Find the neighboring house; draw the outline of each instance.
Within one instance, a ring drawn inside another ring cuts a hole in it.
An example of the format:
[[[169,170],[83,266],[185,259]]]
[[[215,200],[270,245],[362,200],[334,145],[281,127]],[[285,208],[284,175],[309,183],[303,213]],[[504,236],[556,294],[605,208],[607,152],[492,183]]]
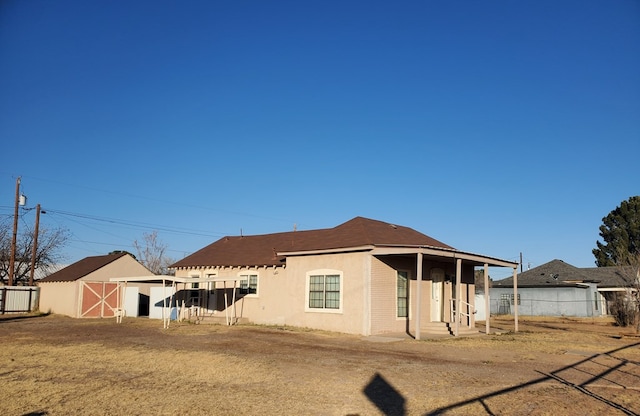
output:
[[[624,293],[632,286],[618,267],[609,267],[578,268],[562,261],[557,259],[521,273],[517,277],[517,298],[519,315],[540,316],[563,316],[590,317],[607,315],[615,293]],[[490,306],[491,314],[512,314],[514,308],[513,277],[493,282],[490,292],[491,301]]]
[[[37,284],[40,288],[40,296],[39,307],[40,311],[61,314],[77,318],[86,317],[113,317],[118,309],[123,308],[124,293],[122,285],[110,282],[110,278],[121,277],[146,276],[154,274],[133,258],[130,254],[124,253],[88,257],[70,265],[38,281]],[[136,297],[145,297],[143,284],[139,288],[127,288],[128,292]],[[144,305],[144,301],[136,300],[136,305]],[[127,314],[137,316],[137,310]]]
[[[177,278],[193,278],[192,288],[198,291],[197,305],[203,315],[233,315],[257,324],[287,325],[365,335],[399,332],[407,332],[419,339],[421,333],[452,331],[474,328],[474,268],[494,266],[516,269],[517,263],[460,251],[410,228],[361,217],[356,218],[330,229],[287,232],[263,235],[225,237],[170,266]],[[454,318],[457,303],[460,320]]]

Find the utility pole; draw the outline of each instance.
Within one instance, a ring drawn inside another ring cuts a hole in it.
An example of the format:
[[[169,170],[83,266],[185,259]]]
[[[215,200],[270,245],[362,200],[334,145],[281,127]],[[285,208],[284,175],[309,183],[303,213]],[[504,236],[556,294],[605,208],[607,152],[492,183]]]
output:
[[[522,252],[520,252],[520,271],[522,274],[523,270],[523,261]]]
[[[8,286],[13,286],[15,266],[16,245],[17,237],[18,218],[18,214],[20,198],[20,187],[21,177],[18,177],[16,181],[15,203],[14,218],[10,260],[9,269],[8,282]]]
[[[41,205],[37,203],[36,210],[36,216],[34,233],[33,242],[31,263],[30,270],[30,274],[29,285],[32,286],[34,285],[34,276],[36,259],[37,251],[37,244],[39,232],[39,222],[41,210]]]

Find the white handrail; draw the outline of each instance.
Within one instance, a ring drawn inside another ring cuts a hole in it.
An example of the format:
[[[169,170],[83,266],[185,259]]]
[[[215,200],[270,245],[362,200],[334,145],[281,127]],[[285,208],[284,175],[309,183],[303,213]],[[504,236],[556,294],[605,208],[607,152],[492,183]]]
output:
[[[460,311],[458,315],[458,319],[461,324],[462,322],[460,317],[464,315],[468,318],[467,321],[467,326],[469,326],[471,314],[475,314],[476,313],[475,309],[472,313],[472,305],[470,303],[460,300],[460,302],[462,305],[461,309],[466,309],[466,312]],[[455,305],[456,299],[450,299],[451,305],[450,312],[451,310],[451,322],[454,323],[456,319],[455,320],[456,314],[456,310]]]

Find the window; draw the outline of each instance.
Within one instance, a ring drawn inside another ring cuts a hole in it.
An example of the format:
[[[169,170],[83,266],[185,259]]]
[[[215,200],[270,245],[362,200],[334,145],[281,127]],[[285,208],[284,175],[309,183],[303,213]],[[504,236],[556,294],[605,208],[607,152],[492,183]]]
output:
[[[191,284],[191,288],[194,289],[200,288],[199,287],[199,283],[196,282],[192,282]],[[193,279],[196,279],[200,277],[199,275],[190,275],[189,277]]]
[[[514,305],[514,296],[512,293],[510,296],[510,301],[511,305]],[[521,305],[520,293],[519,295],[518,293],[517,298],[517,304],[520,305]]]
[[[307,305],[308,309],[334,311],[341,311],[341,274],[329,272],[322,273],[318,272],[312,272],[307,275],[308,289],[308,301]]]
[[[257,294],[258,284],[258,276],[255,274],[241,274],[240,277],[241,278],[239,292],[242,294]]]
[[[405,271],[397,271],[397,317],[408,317],[408,273]]]

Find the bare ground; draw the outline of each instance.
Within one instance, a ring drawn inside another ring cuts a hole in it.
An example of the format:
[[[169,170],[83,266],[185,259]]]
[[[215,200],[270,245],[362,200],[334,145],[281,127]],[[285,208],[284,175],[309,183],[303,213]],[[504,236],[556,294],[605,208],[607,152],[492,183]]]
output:
[[[0,316],[0,385],[2,389],[0,415],[228,415],[232,414],[325,415],[519,415],[640,415],[640,337],[603,319],[520,318],[519,333],[513,333],[513,318],[492,319],[492,328],[502,334],[421,340],[355,336],[285,327],[195,325],[182,322],[163,330],[161,321],[127,317],[121,325],[110,319],[78,320],[59,316]]]

